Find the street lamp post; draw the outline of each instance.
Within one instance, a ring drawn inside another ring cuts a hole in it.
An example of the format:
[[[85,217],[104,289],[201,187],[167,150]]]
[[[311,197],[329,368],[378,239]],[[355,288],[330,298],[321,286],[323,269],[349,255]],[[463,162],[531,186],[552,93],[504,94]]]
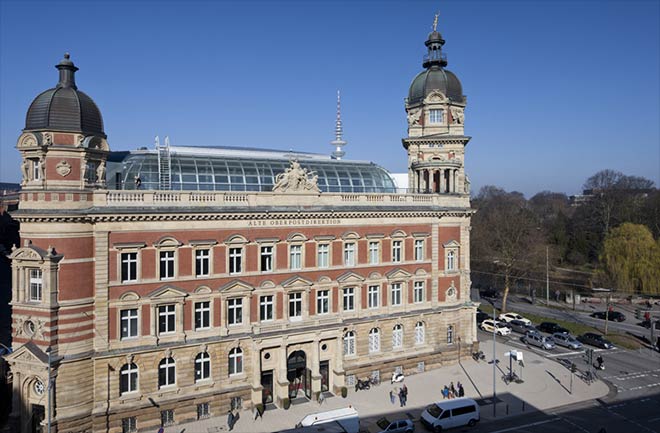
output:
[[[493,417],[496,417],[496,328],[497,327],[493,326],[493,355],[492,359],[493,367]],[[494,301],[490,301],[493,311],[493,325],[495,325],[496,317],[496,311]]]
[[[546,306],[549,306],[549,246],[546,245]]]

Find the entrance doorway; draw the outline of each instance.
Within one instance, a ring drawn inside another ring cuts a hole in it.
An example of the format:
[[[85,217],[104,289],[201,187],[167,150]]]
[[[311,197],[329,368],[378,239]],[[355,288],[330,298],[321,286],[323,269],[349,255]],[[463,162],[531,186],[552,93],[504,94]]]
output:
[[[287,363],[287,378],[289,382],[289,398],[294,399],[300,396],[301,392],[307,399],[311,399],[311,370],[308,369],[306,363],[306,356],[304,351],[300,350],[291,353],[288,358]]]
[[[321,392],[325,392],[329,391],[329,361],[321,361],[319,367],[321,379]]]
[[[267,371],[263,371],[261,375],[262,395],[262,403],[264,404],[273,403],[273,370],[269,370]]]
[[[44,433],[44,428],[42,423],[45,418],[45,411],[44,406],[40,405],[32,404],[31,409],[32,409],[31,414],[31,429],[32,433]]]

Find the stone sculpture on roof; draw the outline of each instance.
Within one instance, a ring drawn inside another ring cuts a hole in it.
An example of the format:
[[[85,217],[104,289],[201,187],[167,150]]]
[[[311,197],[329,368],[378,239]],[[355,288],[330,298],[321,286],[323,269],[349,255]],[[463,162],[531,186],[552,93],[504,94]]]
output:
[[[312,172],[308,172],[308,170],[300,166],[299,162],[296,160],[292,160],[291,165],[283,172],[278,174],[275,179],[275,183],[273,188],[273,192],[310,192],[317,193],[322,192],[318,186],[318,176]]]

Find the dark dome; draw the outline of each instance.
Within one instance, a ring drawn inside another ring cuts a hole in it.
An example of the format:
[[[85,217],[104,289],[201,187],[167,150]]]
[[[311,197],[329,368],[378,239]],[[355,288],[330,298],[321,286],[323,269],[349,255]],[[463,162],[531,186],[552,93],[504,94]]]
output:
[[[73,76],[78,69],[69,59],[69,55],[65,53],[65,57],[56,67],[60,72],[60,79],[56,87],[45,91],[38,95],[31,104],[27,112],[25,130],[47,130],[71,132],[76,132],[85,134],[105,136],[102,117],[100,111],[92,99],[83,92],[78,90]]]
[[[461,84],[456,75],[446,69],[438,67],[431,67],[418,74],[413,80],[409,90],[408,103],[413,104],[420,102],[434,90],[438,90],[452,101],[463,103],[465,100],[462,90]]]

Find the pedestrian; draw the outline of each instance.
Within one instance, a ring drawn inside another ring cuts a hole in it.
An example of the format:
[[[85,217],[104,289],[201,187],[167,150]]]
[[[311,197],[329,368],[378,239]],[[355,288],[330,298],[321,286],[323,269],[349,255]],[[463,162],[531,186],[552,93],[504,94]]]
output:
[[[443,397],[443,399],[447,399],[449,396],[449,390],[447,386],[445,385],[442,391]]]
[[[140,175],[135,175],[134,179],[135,185],[135,189],[140,189],[141,185],[142,182],[140,177],[138,176]]]
[[[318,402],[319,400],[319,405],[321,405],[324,401],[325,397],[323,392],[322,391],[319,393]]]
[[[402,392],[403,390],[404,394],[406,397],[407,399],[408,393],[408,389],[405,383],[404,383],[402,387]]]
[[[228,413],[227,423],[229,432],[230,431],[232,431],[234,424],[234,415],[232,410],[229,410]]]
[[[404,401],[405,397],[402,389],[400,389],[399,392],[398,396],[399,398],[400,407],[403,407],[404,405]]]
[[[459,397],[464,397],[464,390],[463,385],[459,383],[459,389],[458,387]]]
[[[452,395],[455,395],[456,393],[456,389],[454,385],[453,380],[450,384],[450,391]]]
[[[395,392],[396,388],[392,390],[391,389],[389,393],[391,404],[395,404]]]

